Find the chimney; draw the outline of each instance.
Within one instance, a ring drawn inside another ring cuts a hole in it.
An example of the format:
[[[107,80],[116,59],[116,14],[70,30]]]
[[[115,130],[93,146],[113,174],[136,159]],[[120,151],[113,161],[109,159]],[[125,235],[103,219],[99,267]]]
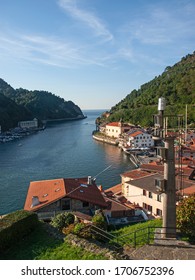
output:
[[[92,176],[88,176],[88,185],[91,185],[92,183]]]
[[[40,204],[40,202],[38,196],[34,196],[32,197],[32,201],[31,208],[32,208]]]

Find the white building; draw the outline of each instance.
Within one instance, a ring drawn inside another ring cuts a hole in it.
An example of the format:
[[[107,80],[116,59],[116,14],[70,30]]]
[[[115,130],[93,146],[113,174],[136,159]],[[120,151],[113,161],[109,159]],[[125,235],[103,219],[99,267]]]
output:
[[[156,181],[163,181],[163,177],[162,175],[155,173],[157,174],[150,174],[141,178],[135,180],[131,180],[123,183],[122,186],[122,192],[126,199],[135,204],[141,207],[154,216],[160,216],[160,218],[163,214],[163,194],[159,193],[156,186]]]
[[[26,129],[33,128],[38,128],[38,121],[35,117],[32,121],[20,121],[18,124],[19,127],[22,128],[28,128]]]
[[[142,131],[137,131],[130,134],[129,135],[129,139],[127,143],[127,144],[133,148],[137,148],[150,147],[154,146],[154,141],[151,135]]]
[[[107,136],[117,138],[123,133],[128,131],[131,127],[130,125],[122,123],[123,122],[111,122],[106,125],[105,132]]]

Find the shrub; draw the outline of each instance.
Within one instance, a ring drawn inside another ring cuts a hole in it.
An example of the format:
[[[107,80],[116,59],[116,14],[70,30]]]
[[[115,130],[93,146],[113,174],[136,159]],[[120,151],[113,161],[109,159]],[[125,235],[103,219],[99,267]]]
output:
[[[23,210],[18,210],[18,211],[11,213],[7,215],[2,219],[0,221],[0,249],[4,249],[10,247],[16,242],[21,239],[32,231],[34,230],[38,223],[38,218],[36,213],[31,212]]]
[[[92,219],[92,222],[95,226],[105,230],[107,229],[107,223],[102,213],[98,213],[94,215]]]
[[[74,234],[79,234],[80,232],[85,226],[83,223],[77,223],[74,228],[74,232],[73,230]]]
[[[184,198],[182,202],[178,205],[177,210],[177,227],[179,227],[182,233],[186,234],[191,237],[195,238],[195,193],[187,198]]]
[[[72,224],[68,225],[68,226],[63,228],[62,231],[65,235],[67,235],[74,232],[75,225],[73,224]]]
[[[51,225],[55,227],[59,230],[61,231],[64,228],[73,223],[74,223],[74,215],[71,213],[65,213],[67,212],[56,215],[53,219],[52,218]]]

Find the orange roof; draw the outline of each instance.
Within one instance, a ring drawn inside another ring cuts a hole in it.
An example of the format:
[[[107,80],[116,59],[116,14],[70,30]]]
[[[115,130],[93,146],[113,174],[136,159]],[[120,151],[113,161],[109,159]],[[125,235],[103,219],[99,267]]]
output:
[[[107,126],[115,126],[116,127],[121,126],[121,123],[119,122],[110,122],[112,123],[108,123]]]
[[[106,124],[106,126],[110,126],[121,127],[119,126],[126,127],[132,127],[128,124],[119,122],[113,122]]]
[[[134,132],[128,135],[131,137],[134,137],[138,135],[143,134],[143,132],[141,131],[138,131]]]
[[[135,179],[142,178],[142,177],[150,175],[150,173],[146,171],[139,169],[135,169],[137,170],[132,170],[128,172],[126,172],[120,175],[124,177],[130,177],[128,178]]]
[[[60,179],[48,180],[32,182],[30,183],[25,203],[24,209],[30,211],[35,211],[56,201],[66,196],[73,199],[84,201],[97,205],[104,207],[107,206],[102,195],[95,183],[91,184],[87,184],[88,178],[74,178],[64,179]],[[32,207],[32,198],[33,196],[38,198],[39,204]],[[83,188],[82,184],[88,186]]]
[[[122,184],[117,184],[119,185],[116,185],[105,190],[105,193],[110,195],[119,194],[121,193],[122,189]]]
[[[162,165],[158,165],[153,163],[149,163],[147,164],[142,164],[140,167],[141,169],[146,171],[153,172],[164,172],[164,166]]]
[[[195,185],[192,185],[184,189],[177,192],[178,193],[183,193],[184,197],[186,195],[190,195],[195,193]]]
[[[64,181],[63,179],[57,179],[53,180],[48,180],[31,182],[28,191],[24,207],[25,210],[31,211],[35,211],[65,196],[65,192]],[[40,204],[37,205],[32,208],[32,198],[33,196],[37,196],[39,200]]]

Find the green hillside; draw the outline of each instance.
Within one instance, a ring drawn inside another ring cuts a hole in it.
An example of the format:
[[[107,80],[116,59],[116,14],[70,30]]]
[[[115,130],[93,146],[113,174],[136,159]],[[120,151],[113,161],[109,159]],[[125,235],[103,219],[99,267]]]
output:
[[[121,119],[135,124],[139,124],[143,126],[149,126],[153,124],[153,114],[157,114],[157,106],[159,97],[165,97],[167,105],[166,108],[165,113],[170,114],[185,114],[185,108],[187,103],[188,107],[188,124],[195,123],[195,106],[194,108],[195,100],[195,51],[194,53],[183,58],[177,63],[173,66],[168,66],[162,74],[149,82],[142,85],[139,90],[134,90],[129,94],[126,97],[113,107],[111,108],[110,113],[109,121],[117,121]]]
[[[49,92],[37,90],[31,91],[24,89],[20,88],[15,90],[8,84],[4,80],[0,79],[0,124],[3,130],[10,128],[16,125],[18,121],[36,118],[42,120],[49,120],[69,118],[76,118],[83,115],[81,109],[71,101],[67,101]]]
[[[8,87],[12,92],[12,88],[8,86],[6,88],[4,83],[1,83],[1,78],[0,80],[0,124],[2,128],[3,131],[16,126],[18,122],[18,121],[23,120],[32,119],[33,117],[31,113],[22,106],[17,105],[14,101],[1,94],[3,90],[8,90]]]

